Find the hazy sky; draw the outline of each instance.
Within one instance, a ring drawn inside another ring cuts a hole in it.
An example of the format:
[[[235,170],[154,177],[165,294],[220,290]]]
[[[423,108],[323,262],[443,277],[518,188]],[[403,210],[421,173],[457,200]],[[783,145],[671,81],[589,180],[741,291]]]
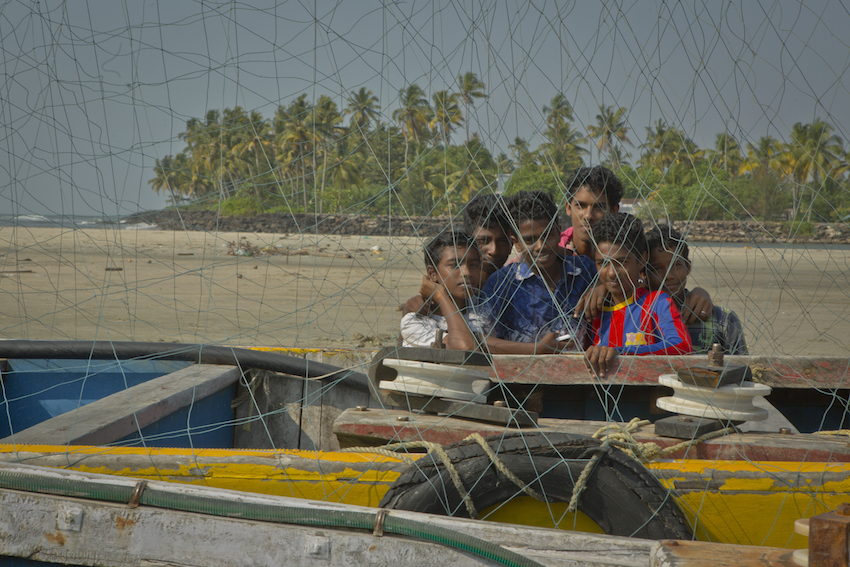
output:
[[[489,98],[476,104],[469,126],[496,155],[519,135],[538,145],[544,125],[542,107],[561,91],[573,105],[578,129],[594,123],[599,104],[627,107],[633,160],[649,126],[659,119],[681,128],[700,146],[712,147],[717,134],[727,129],[744,144],[768,134],[785,140],[793,124],[823,118],[846,140],[850,123],[850,15],[841,2],[770,0],[671,2],[462,2],[405,0],[385,3],[365,0],[264,3],[149,1],[8,2],[0,7],[2,145],[0,149],[0,214],[124,214],[162,206],[165,200],[150,189],[154,160],[183,149],[178,136],[189,117],[203,117],[207,110],[238,106],[272,116],[276,107],[306,92],[311,100],[328,93],[344,109],[346,94],[365,86],[379,96],[386,121],[398,104],[398,91],[414,81],[428,92],[456,87],[457,75],[473,70],[486,84]]]

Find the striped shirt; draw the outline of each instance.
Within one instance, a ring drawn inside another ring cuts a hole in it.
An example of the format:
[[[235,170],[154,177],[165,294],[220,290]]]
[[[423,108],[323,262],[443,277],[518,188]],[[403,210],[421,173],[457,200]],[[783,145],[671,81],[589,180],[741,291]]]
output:
[[[622,354],[632,354],[637,355],[658,354],[675,355],[692,353],[691,339],[673,299],[665,292],[649,292],[643,288],[638,288],[633,297],[619,304],[604,308],[603,313],[593,322],[594,344],[614,347]]]

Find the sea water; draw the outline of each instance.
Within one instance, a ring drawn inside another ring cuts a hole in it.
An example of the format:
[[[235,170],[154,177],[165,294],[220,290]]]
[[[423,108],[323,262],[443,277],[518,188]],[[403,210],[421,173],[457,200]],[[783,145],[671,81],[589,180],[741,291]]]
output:
[[[42,228],[88,229],[102,227],[131,230],[148,230],[157,228],[156,224],[129,222],[119,217],[110,217],[102,215],[93,216],[77,215],[50,215],[24,214],[22,215],[0,215],[0,227],[15,226],[15,227]]]

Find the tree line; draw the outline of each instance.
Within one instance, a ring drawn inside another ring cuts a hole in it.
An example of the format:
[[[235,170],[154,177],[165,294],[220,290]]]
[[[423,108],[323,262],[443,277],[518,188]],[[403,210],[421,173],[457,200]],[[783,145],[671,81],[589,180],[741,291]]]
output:
[[[156,159],[151,188],[168,196],[170,203],[241,213],[275,210],[290,212],[400,214],[408,215],[455,214],[469,198],[482,191],[544,189],[558,199],[563,197],[563,182],[572,170],[588,163],[594,148],[598,162],[610,167],[623,179],[627,197],[645,199],[651,213],[672,219],[773,218],[783,215],[811,221],[838,220],[850,214],[848,152],[833,126],[821,120],[794,125],[785,143],[769,135],[743,145],[730,133],[718,134],[714,148],[699,148],[682,130],[660,119],[646,129],[646,142],[636,147],[631,141],[626,108],[602,105],[591,124],[582,131],[576,125],[573,110],[564,94],[557,94],[542,110],[545,121],[541,143],[534,149],[520,136],[495,157],[475,133],[469,133],[469,118],[477,102],[488,97],[485,84],[472,72],[457,76],[456,90],[436,90],[430,96],[416,83],[399,90],[399,106],[384,121],[378,97],[365,87],[349,93],[342,109],[326,94],[311,102],[305,93],[277,109],[272,119],[239,107],[208,111],[204,118],[190,118],[179,137],[187,145],[181,152]]]

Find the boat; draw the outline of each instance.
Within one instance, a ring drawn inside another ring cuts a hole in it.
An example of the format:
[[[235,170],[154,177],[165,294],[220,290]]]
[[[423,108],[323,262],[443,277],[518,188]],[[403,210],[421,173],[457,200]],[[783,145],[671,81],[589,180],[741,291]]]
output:
[[[728,358],[728,364],[748,364],[755,382],[774,388],[769,398],[785,417],[746,424],[710,439],[684,441],[655,434],[653,422],[664,416],[657,402],[669,389],[659,385],[658,377],[694,365],[697,357],[623,358],[617,371],[602,379],[588,373],[580,356],[494,357],[485,360],[491,378],[486,403],[447,401],[435,396],[414,396],[381,385],[380,367],[388,357],[421,359],[424,355],[393,348],[379,353],[238,348],[172,344],[21,341],[0,341],[5,419],[0,461],[155,482],[161,481],[346,505],[417,510],[510,523],[658,539],[677,539],[789,548],[805,547],[806,539],[794,532],[794,521],[831,511],[850,499],[850,451],[845,434],[823,435],[810,429],[812,407],[822,404],[819,421],[839,433],[847,417],[846,405],[836,411],[827,402],[846,399],[846,358],[794,359]],[[483,362],[466,353],[425,349],[455,373],[465,364],[479,370]],[[648,459],[649,442],[665,455]],[[771,523],[753,522],[754,516],[775,518]],[[470,413],[483,412],[486,420],[470,418]],[[616,447],[644,449],[627,454]],[[460,484],[449,478],[460,469]],[[391,405],[387,396],[402,396]],[[656,499],[646,506],[646,494]],[[435,402],[445,411],[433,412]]]

